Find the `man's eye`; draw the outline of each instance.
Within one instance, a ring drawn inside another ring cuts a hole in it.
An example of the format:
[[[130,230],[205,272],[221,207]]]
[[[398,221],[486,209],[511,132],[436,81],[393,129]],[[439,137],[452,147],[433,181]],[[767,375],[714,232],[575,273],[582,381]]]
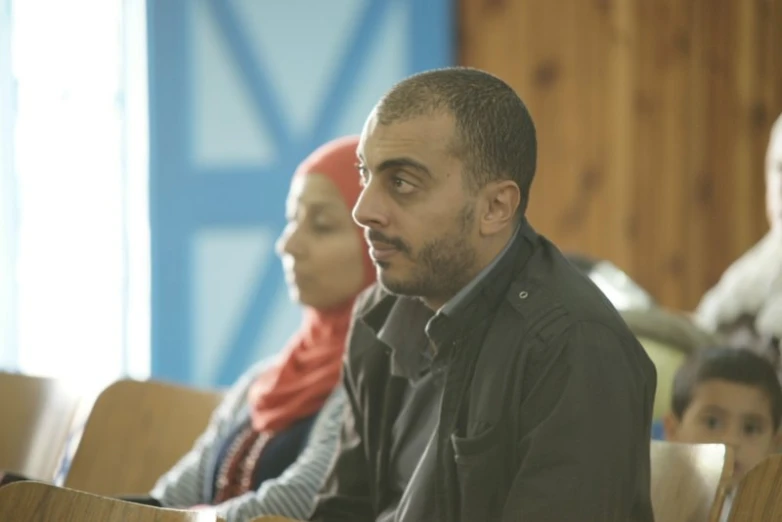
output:
[[[369,175],[368,171],[365,167],[361,166],[357,166],[357,168],[359,175],[359,182],[362,187],[366,186],[368,182],[368,179]]]
[[[411,192],[415,190],[415,187],[410,183],[403,179],[399,177],[393,177],[392,180],[392,184],[396,192],[402,194],[406,194]]]

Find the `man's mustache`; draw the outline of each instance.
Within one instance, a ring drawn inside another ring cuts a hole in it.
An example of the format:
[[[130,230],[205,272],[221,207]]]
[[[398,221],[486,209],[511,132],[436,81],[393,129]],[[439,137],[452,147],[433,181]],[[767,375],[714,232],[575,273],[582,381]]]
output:
[[[409,253],[410,251],[409,247],[399,238],[392,238],[374,230],[366,230],[364,235],[368,243],[370,242],[377,243],[382,243],[390,246],[403,253]]]

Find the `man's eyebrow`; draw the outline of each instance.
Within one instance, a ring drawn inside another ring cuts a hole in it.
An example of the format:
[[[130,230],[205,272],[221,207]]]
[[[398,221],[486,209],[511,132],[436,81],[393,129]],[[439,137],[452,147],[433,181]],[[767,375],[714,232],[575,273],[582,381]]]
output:
[[[432,178],[432,174],[426,166],[419,162],[410,158],[402,157],[400,158],[394,158],[383,161],[378,167],[379,172],[390,170],[402,169],[406,168],[415,170]]]

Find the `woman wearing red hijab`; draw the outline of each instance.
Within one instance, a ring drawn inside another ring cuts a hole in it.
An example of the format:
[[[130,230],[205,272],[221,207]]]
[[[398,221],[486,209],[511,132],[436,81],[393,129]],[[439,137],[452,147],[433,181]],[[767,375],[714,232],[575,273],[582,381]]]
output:
[[[344,397],[339,386],[342,357],[353,303],[358,293],[374,281],[375,271],[359,228],[352,222],[351,211],[361,191],[356,164],[357,137],[346,137],[328,143],[311,154],[299,167],[293,177],[286,207],[287,225],[277,244],[292,299],[305,307],[303,323],[275,362],[254,368],[239,380],[216,411],[209,426],[191,451],[170,471],[160,479],[150,495],[164,507],[187,507],[206,504],[214,505],[217,512],[230,521],[242,521],[270,513],[305,519],[336,447]]]

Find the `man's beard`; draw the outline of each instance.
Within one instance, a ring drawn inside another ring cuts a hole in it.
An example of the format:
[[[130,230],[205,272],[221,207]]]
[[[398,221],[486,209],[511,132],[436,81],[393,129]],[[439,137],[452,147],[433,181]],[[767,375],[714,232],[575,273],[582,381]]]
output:
[[[383,263],[378,263],[381,269],[379,273],[379,282],[390,293],[407,296],[446,301],[459,292],[474,276],[477,254],[467,239],[474,221],[474,206],[469,203],[462,208],[457,217],[456,226],[449,233],[424,244],[415,256],[411,255],[408,247],[398,249],[414,263],[413,273],[405,280],[392,278],[382,274]]]

